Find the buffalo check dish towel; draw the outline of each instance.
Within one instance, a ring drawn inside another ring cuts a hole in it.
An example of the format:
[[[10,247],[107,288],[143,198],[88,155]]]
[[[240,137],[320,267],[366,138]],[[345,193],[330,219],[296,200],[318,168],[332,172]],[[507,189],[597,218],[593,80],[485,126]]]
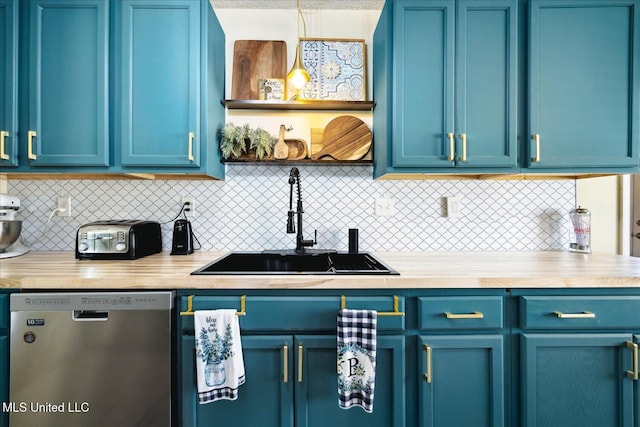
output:
[[[337,362],[339,407],[345,409],[355,406],[359,406],[369,413],[373,412],[374,387],[375,383],[377,319],[377,311],[344,309],[339,311],[337,321]]]
[[[196,362],[198,397],[200,404],[208,403],[223,399],[230,400],[236,400],[238,396],[238,389],[245,381],[245,374],[238,318],[234,309],[223,309],[219,310],[194,311],[194,321],[196,345]]]

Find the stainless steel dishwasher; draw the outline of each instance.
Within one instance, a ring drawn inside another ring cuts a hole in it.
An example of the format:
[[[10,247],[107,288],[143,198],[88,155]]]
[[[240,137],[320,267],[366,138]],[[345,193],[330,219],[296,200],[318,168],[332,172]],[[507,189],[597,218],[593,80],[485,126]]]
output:
[[[93,293],[24,293],[11,295],[10,370],[9,414],[10,427],[137,426],[170,426],[172,422],[172,402],[171,397],[173,364],[172,325],[173,292],[97,292]]]

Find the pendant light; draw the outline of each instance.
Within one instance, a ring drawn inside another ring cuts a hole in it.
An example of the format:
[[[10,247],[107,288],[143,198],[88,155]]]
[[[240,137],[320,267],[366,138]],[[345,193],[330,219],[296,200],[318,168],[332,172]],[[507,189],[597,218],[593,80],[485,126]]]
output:
[[[300,45],[300,20],[302,20],[304,32],[304,36],[306,39],[306,24],[300,8],[300,0],[297,0],[297,22],[298,26],[297,28],[298,36],[295,60],[293,66],[287,76],[288,83],[292,85],[295,89],[295,95],[290,99],[298,99],[300,90],[303,88],[306,83],[310,81],[310,76],[304,67],[301,60]]]

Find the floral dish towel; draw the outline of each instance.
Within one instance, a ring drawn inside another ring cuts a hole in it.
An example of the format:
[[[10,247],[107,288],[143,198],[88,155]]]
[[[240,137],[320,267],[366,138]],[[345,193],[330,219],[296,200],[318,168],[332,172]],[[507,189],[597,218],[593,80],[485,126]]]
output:
[[[222,309],[218,310],[194,311],[194,323],[196,339],[196,361],[198,396],[200,404],[209,403],[220,399],[236,400],[238,396],[238,389],[245,381],[245,376],[239,324],[235,309]]]
[[[373,412],[374,387],[375,383],[377,319],[377,312],[370,310],[360,310],[344,309],[339,311],[337,321],[337,362],[339,407],[345,409],[355,406],[359,406],[369,413]]]

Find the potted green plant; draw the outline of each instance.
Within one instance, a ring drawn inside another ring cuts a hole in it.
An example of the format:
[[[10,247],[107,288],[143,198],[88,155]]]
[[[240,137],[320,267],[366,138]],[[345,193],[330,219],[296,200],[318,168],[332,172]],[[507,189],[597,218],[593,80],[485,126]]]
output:
[[[233,157],[238,158],[248,151],[249,147],[248,140],[249,142],[249,135],[250,129],[248,124],[241,126],[235,126],[233,123],[229,122],[220,130],[220,147],[223,158],[227,159]]]
[[[248,124],[240,126],[236,126],[229,121],[221,130],[220,135],[220,147],[223,159],[248,157],[253,156],[260,160],[271,155],[273,151],[273,147],[276,139],[265,130],[261,128],[251,129]]]
[[[262,159],[271,156],[276,139],[270,134],[265,130],[261,128],[257,128],[250,132],[250,149],[255,150],[255,155],[257,159]]]

